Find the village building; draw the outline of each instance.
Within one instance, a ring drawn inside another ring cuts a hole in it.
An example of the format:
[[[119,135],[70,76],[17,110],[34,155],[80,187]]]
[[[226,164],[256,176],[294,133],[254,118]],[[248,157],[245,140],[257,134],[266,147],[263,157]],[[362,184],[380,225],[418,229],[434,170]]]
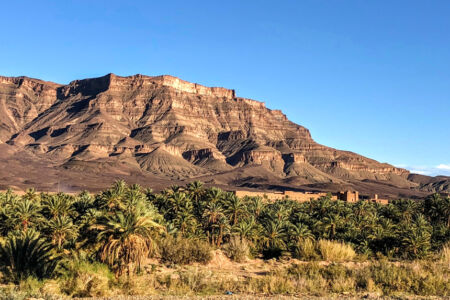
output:
[[[336,193],[314,192],[299,192],[293,191],[271,192],[248,191],[244,190],[235,190],[231,192],[238,197],[260,197],[267,200],[271,201],[275,201],[279,200],[286,199],[294,200],[300,202],[306,202],[312,200],[316,200],[322,197],[331,196],[331,200],[340,200],[348,202],[353,203],[364,200],[376,203],[385,204],[389,203],[389,199],[380,199],[377,194],[370,196],[360,197],[359,192],[350,190],[344,191],[340,191]]]

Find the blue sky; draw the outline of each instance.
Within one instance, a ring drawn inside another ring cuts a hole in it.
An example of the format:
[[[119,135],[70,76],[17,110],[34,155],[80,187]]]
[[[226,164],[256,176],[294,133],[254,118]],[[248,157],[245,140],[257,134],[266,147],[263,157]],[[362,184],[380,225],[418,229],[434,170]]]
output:
[[[111,72],[123,76],[139,73],[149,75],[169,74],[209,86],[222,86],[236,89],[237,95],[264,101],[269,108],[282,110],[291,120],[308,128],[316,141],[336,148],[353,151],[375,159],[427,174],[450,174],[450,1],[339,1],[335,0],[287,1],[100,1],[36,1],[8,1],[0,4],[0,74],[8,76],[25,75],[62,83],[81,78],[100,76]]]

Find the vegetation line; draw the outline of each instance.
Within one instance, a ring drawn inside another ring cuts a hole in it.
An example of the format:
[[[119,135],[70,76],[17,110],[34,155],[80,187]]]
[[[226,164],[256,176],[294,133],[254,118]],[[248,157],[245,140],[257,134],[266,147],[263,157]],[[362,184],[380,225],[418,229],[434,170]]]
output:
[[[199,182],[193,182],[184,187],[175,186],[158,193],[118,180],[112,187],[95,195],[84,192],[77,195],[36,193],[32,188],[20,197],[10,190],[0,194],[0,265],[1,279],[5,285],[0,288],[0,299],[19,299],[30,296],[48,297],[72,297],[103,296],[111,294],[222,294],[228,291],[249,294],[321,295],[331,293],[351,293],[374,292],[381,294],[404,293],[408,294],[448,296],[450,292],[450,198],[436,194],[420,202],[404,199],[393,201],[387,205],[364,201],[349,203],[324,197],[302,203],[287,199],[271,202],[259,197],[239,197],[216,188],[206,188]],[[227,274],[226,268],[215,268],[213,262],[221,255],[230,262],[231,268]]]

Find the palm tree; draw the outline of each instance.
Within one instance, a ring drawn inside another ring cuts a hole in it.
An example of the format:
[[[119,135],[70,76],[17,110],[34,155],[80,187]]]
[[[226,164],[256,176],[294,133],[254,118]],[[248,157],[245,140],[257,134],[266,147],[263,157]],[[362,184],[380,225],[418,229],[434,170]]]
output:
[[[258,238],[260,234],[259,229],[254,217],[252,215],[251,217],[245,220],[240,221],[239,223],[232,227],[232,232],[238,234],[240,238],[241,241],[246,240],[252,242],[258,239]]]
[[[102,193],[98,198],[96,202],[96,206],[101,208],[105,207],[107,209],[111,210],[115,208],[119,208],[121,204],[122,195],[118,194],[114,191],[114,190],[110,189],[103,192]]]
[[[34,276],[40,279],[51,277],[55,272],[60,260],[60,257],[52,254],[52,245],[48,244],[35,232],[31,230],[25,232],[17,232],[8,236],[5,241],[0,244],[0,267],[5,277],[8,278],[17,283],[21,280],[29,277],[30,276]]]
[[[397,208],[397,212],[400,219],[405,221],[408,223],[410,223],[416,211],[417,205],[418,204],[414,201],[409,199],[402,199],[404,200],[399,200],[394,203],[395,204]]]
[[[57,217],[50,220],[47,225],[47,230],[49,231],[53,245],[57,246],[57,249],[61,250],[64,243],[68,240],[75,239],[78,234],[78,229],[73,223],[70,217],[58,215]]]
[[[217,223],[220,218],[224,217],[223,209],[221,205],[219,203],[213,202],[209,204],[205,210],[203,217],[205,218],[207,223],[209,224],[213,224]]]
[[[1,193],[2,197],[1,200],[3,204],[10,204],[18,200],[19,197],[11,190],[13,189],[8,188],[8,189],[5,193]]]
[[[320,227],[320,231],[322,232],[323,236],[330,239],[334,239],[336,235],[337,229],[339,226],[341,222],[341,220],[339,216],[335,214],[329,214],[329,215],[323,218],[318,224]]]
[[[128,188],[127,189],[127,185],[123,180],[119,180],[114,183],[112,187],[106,191],[105,191],[101,193],[96,201],[97,206],[101,207],[105,207],[110,210],[119,209],[121,209],[122,203],[122,201]]]
[[[127,211],[134,210],[138,205],[146,203],[147,198],[145,194],[141,191],[141,187],[139,185],[135,184],[126,189],[122,198],[122,208]]]
[[[406,256],[413,258],[421,258],[427,256],[431,246],[431,228],[423,215],[419,214],[415,218],[414,222],[410,223],[405,223],[403,229],[401,233],[402,239],[402,244],[404,248]]]
[[[270,249],[283,249],[287,246],[285,240],[287,236],[286,229],[286,223],[276,220],[267,219],[264,223],[263,228],[264,226],[263,235],[264,245]]]
[[[101,261],[105,262],[116,271],[116,276],[120,276],[126,268],[129,276],[134,263],[138,269],[143,259],[148,255],[152,245],[154,235],[162,229],[162,226],[158,224],[154,221],[156,217],[154,213],[146,211],[144,205],[138,205],[135,210],[126,212],[116,211],[112,215],[108,215],[100,220],[98,224],[93,227],[101,231],[98,236],[98,241],[101,243],[100,256]]]
[[[311,231],[306,224],[298,223],[289,227],[289,236],[294,242],[295,243],[301,242],[308,239],[314,239],[314,236]]]
[[[264,202],[263,202],[261,197],[251,197],[249,201],[249,209],[248,207],[249,212],[255,216],[255,217],[259,217],[264,208]]]
[[[312,214],[315,218],[319,218],[319,219],[326,215],[329,210],[331,206],[331,202],[329,198],[327,197],[322,197],[317,200],[311,201],[310,204],[310,209]]]
[[[216,228],[218,232],[215,245],[218,247],[220,247],[223,241],[225,235],[228,235],[231,229],[227,218],[226,217],[223,217],[219,218],[217,223],[213,225],[213,228]]]
[[[71,198],[66,195],[60,193],[56,195],[47,195],[43,197],[42,204],[43,213],[50,219],[54,219],[58,217],[65,216],[72,216],[75,214],[75,210],[73,206],[72,207],[73,202]]]
[[[1,193],[0,210],[0,229],[1,235],[7,235],[10,231],[14,229],[15,224],[12,221],[12,208],[15,207],[18,202],[23,200],[17,196],[13,193],[11,189],[7,189],[6,193]]]
[[[76,220],[75,226],[79,229],[78,231],[79,235],[79,239],[83,244],[88,245],[95,245],[97,241],[97,232],[93,230],[100,219],[104,218],[104,212],[98,210],[93,208],[86,210],[86,212]]]
[[[177,185],[173,185],[163,191],[162,193],[167,197],[168,197],[175,193],[180,192],[182,191],[182,187]]]
[[[245,205],[241,198],[240,198],[233,194],[229,193],[228,193],[223,202],[225,206],[225,212],[231,221],[232,225],[235,225],[241,217],[242,217],[246,214],[246,210]]]
[[[425,214],[429,216],[432,222],[432,223],[436,224],[440,222],[445,222],[446,226],[450,228],[450,197],[443,197],[436,193],[424,200],[424,208]]]
[[[224,219],[226,219],[222,208],[219,202],[210,202],[207,206],[204,212],[203,217],[207,226],[208,230],[208,235],[210,239],[211,244],[219,244],[219,239],[220,233],[216,233],[217,229],[223,228]],[[218,228],[220,223],[222,227]]]
[[[361,217],[365,216],[368,212],[369,208],[369,204],[368,201],[360,201],[353,205],[353,213],[355,217]]]
[[[213,187],[213,188],[208,189],[206,193],[206,198],[209,203],[212,202],[217,202],[221,201],[223,195],[222,190]]]
[[[278,205],[277,207],[276,205],[276,209],[274,212],[274,216],[279,220],[277,221],[282,221],[287,220],[288,217],[290,213],[290,209],[287,207],[283,205]]]
[[[94,208],[94,200],[92,196],[86,191],[82,191],[76,198],[73,204],[74,209],[78,215],[78,217],[82,216],[90,209]]]
[[[16,228],[19,228],[25,231],[31,226],[35,226],[40,225],[43,219],[40,211],[41,209],[39,203],[34,200],[30,200],[27,198],[19,201],[9,208],[12,223],[14,224]]]
[[[205,205],[204,200],[205,190],[203,186],[203,183],[199,181],[195,181],[193,182],[192,182],[187,185],[187,189],[192,200],[194,208],[194,213],[196,217],[200,219],[202,215],[204,208]]]
[[[442,199],[440,207],[441,207],[441,215],[442,215],[444,219],[446,215],[447,217],[447,227],[450,228],[450,197],[445,197],[447,198]]]
[[[198,203],[204,195],[205,191],[203,187],[203,183],[199,181],[193,181],[187,185],[187,190],[191,196],[192,200],[193,198],[194,203]]]
[[[404,248],[405,252],[405,256],[413,259],[415,258],[419,258],[423,257],[427,255],[430,248],[430,235],[414,231],[408,231],[402,239],[402,244]]]
[[[189,197],[186,193],[182,192],[174,192],[173,194],[169,196],[168,200],[170,201],[170,217],[171,219],[175,218],[178,212],[183,208],[187,210],[192,211],[192,203]]]
[[[39,196],[36,192],[34,188],[30,188],[32,189],[27,189],[25,194],[22,197],[22,199],[32,201],[39,201],[40,197]]]
[[[173,222],[177,227],[180,231],[183,236],[184,236],[188,233],[195,233],[198,224],[196,219],[189,209],[181,208],[183,209],[179,210]]]

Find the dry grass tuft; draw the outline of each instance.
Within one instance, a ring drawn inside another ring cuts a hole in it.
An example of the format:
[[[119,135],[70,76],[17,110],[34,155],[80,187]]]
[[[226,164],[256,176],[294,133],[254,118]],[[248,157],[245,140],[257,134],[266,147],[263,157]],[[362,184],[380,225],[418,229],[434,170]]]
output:
[[[311,239],[305,239],[300,241],[295,245],[293,253],[294,253],[294,257],[305,261],[314,260],[318,258],[318,255],[316,251],[315,241]]]
[[[450,243],[447,243],[443,248],[440,253],[440,259],[442,263],[450,268]]]
[[[240,263],[244,262],[248,259],[250,251],[250,249],[246,240],[238,238],[239,237],[232,237],[229,242],[223,246],[223,250],[226,256],[230,258],[232,260]]]
[[[318,251],[323,259],[327,261],[340,262],[353,260],[356,256],[355,252],[351,246],[342,242],[333,241],[327,240],[319,240],[317,243],[317,247]]]

